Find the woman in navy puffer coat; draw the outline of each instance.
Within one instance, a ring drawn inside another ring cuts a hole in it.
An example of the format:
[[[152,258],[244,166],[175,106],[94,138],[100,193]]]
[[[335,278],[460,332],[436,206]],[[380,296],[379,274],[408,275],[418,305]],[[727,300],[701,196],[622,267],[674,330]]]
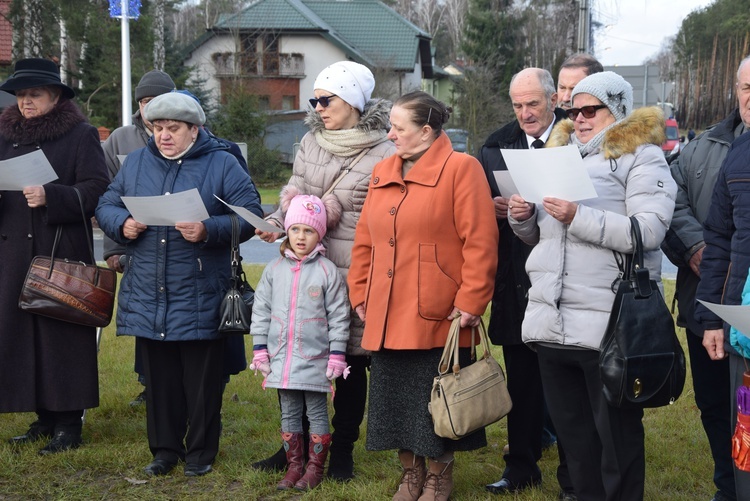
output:
[[[151,475],[167,474],[179,460],[186,460],[185,474],[191,476],[207,474],[218,451],[222,386],[222,368],[224,340],[218,332],[220,304],[230,276],[231,220],[228,209],[214,195],[232,205],[241,206],[260,216],[262,212],[258,194],[249,176],[223,144],[210,137],[200,127],[206,118],[196,100],[183,94],[171,93],[156,97],[144,110],[147,119],[154,124],[154,136],[147,146],[128,155],[120,171],[100,201],[96,213],[101,228],[112,240],[125,245],[127,260],[118,298],[117,334],[139,336],[147,389],[147,421],[149,444],[155,460],[144,469]],[[174,226],[146,226],[134,220],[121,200],[122,196],[152,196],[183,192],[194,188],[198,190],[210,217],[199,223],[179,223]],[[241,241],[247,240],[255,229],[241,220]]]

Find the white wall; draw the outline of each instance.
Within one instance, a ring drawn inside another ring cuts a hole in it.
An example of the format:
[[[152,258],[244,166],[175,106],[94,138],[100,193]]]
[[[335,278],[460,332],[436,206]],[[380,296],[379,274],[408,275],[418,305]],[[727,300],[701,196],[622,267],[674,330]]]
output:
[[[311,36],[282,36],[280,48],[282,53],[297,53],[304,54],[305,76],[300,82],[300,105],[302,109],[306,109],[308,105],[308,99],[314,97],[314,91],[313,84],[319,73],[326,67],[335,62],[347,59],[344,52],[320,36],[315,35]]]
[[[215,70],[211,56],[215,53],[233,52],[236,51],[234,37],[227,34],[213,36],[205,43],[196,49],[184,63],[187,66],[194,68],[193,72],[188,80],[188,83],[199,81],[205,82],[204,87],[206,91],[211,97],[214,107],[220,102],[220,85],[219,81],[215,76]]]

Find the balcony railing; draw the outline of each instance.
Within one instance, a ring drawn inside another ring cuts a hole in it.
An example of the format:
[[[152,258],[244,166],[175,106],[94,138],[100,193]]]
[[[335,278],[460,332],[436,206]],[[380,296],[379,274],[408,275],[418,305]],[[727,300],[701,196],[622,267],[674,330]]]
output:
[[[303,77],[305,68],[304,63],[304,55],[296,53],[292,54],[255,54],[223,52],[225,53],[214,53],[212,57],[217,77],[247,76],[268,77]]]

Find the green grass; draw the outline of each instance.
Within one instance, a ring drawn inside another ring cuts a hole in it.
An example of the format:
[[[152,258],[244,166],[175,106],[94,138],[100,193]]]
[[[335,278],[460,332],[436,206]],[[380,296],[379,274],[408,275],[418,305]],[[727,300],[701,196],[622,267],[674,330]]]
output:
[[[141,390],[133,373],[133,338],[115,338],[112,325],[105,329],[99,357],[100,407],[88,411],[84,428],[84,444],[80,449],[48,457],[39,457],[36,450],[44,444],[29,444],[14,448],[3,441],[0,445],[0,500],[61,500],[116,499],[157,500],[186,499],[211,500],[235,499],[252,500],[389,500],[401,472],[394,452],[367,452],[362,439],[355,447],[356,479],[345,486],[327,481],[310,493],[280,493],[274,488],[282,475],[257,472],[250,468],[251,463],[273,453],[279,446],[279,414],[276,393],[260,389],[261,379],[246,371],[231,379],[224,396],[221,449],[212,474],[198,478],[185,478],[180,467],[166,477],[148,479],[141,469],[152,459],[146,441],[145,408],[130,408],[128,404]],[[673,406],[645,411],[647,465],[646,500],[708,500],[713,495],[712,466],[708,446],[694,401],[691,382],[689,377],[683,395]],[[558,488],[555,476],[557,461],[555,449],[545,451],[540,464],[544,481],[542,487],[513,497],[496,497],[485,492],[483,485],[499,479],[504,466],[501,451],[506,442],[506,422],[502,421],[488,427],[488,446],[480,450],[457,455],[453,501],[500,499],[535,501],[556,499]],[[0,437],[4,439],[22,433],[34,418],[34,414],[4,414],[0,420]],[[253,284],[259,279],[262,266],[248,266],[249,278]],[[674,283],[666,283],[666,296],[671,303]],[[502,361],[502,349],[494,348],[495,356]],[[247,348],[251,349],[251,340],[246,338]],[[361,428],[364,437],[366,423]]]
[[[278,204],[279,198],[280,186],[275,186],[273,187],[257,187],[259,193],[263,204],[269,204],[274,205]]]

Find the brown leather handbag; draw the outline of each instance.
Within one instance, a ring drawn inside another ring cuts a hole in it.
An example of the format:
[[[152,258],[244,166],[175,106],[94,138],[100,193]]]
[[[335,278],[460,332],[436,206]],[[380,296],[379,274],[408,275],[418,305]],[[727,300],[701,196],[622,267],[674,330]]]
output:
[[[95,265],[91,236],[88,231],[80,192],[74,188],[77,193],[83,217],[92,264],[55,257],[62,230],[62,225],[58,225],[51,256],[37,256],[33,258],[25,279],[19,300],[19,308],[31,313],[77,324],[95,327],[104,327],[110,323],[113,311],[116,285],[116,271]]]

